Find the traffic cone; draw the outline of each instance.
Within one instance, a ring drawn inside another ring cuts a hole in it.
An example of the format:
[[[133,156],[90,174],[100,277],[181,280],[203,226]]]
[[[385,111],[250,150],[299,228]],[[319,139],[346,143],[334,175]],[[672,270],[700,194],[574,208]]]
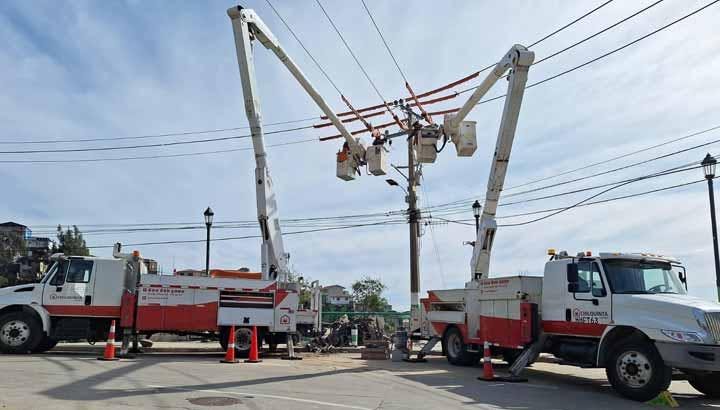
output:
[[[104,351],[103,357],[96,358],[99,360],[108,361],[114,361],[119,360],[115,355],[115,345],[114,347],[115,339],[115,320],[112,320],[111,323],[108,337]]]
[[[665,407],[676,408],[680,406],[669,391],[665,390],[666,391],[661,392],[657,397],[645,403],[654,406],[661,407]]]
[[[227,351],[224,359],[219,362],[224,363],[238,363],[238,361],[235,357],[235,348],[236,340],[235,329],[235,325],[231,326],[228,338]]]
[[[493,371],[490,347],[489,341],[485,341],[484,345],[483,364],[483,376],[478,378],[478,379],[486,381],[491,381],[495,380],[494,369]]]
[[[263,361],[259,359],[258,346],[257,331],[257,327],[253,326],[252,330],[251,341],[250,351],[248,357],[249,358],[243,362],[247,363],[258,363]]]

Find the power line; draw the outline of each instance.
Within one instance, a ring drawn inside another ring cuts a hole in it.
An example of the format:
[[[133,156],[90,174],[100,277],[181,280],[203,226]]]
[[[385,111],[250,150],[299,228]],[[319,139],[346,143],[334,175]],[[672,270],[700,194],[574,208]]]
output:
[[[600,176],[627,169],[652,162],[657,160],[666,158],[710,145],[720,142],[720,138],[713,141],[663,155],[639,162],[620,167],[586,176],[539,187],[505,195],[506,198],[547,189],[572,183]],[[677,168],[698,163],[694,161]]]
[[[4,151],[0,151],[0,154],[27,154],[50,153],[84,152],[107,151],[162,147],[194,144],[214,142],[249,138],[253,135],[247,134],[245,135],[232,136],[185,141],[177,141],[162,143],[126,146],[95,147],[91,148],[50,149],[32,150]],[[265,132],[265,135],[284,133],[312,128],[312,126],[306,126],[287,129]]]
[[[692,185],[706,181],[704,179],[694,181],[645,191],[601,200],[589,202],[579,205],[581,207],[610,202],[637,197],[659,192],[675,189]],[[537,214],[555,211],[564,208],[560,207],[561,208],[554,208],[521,213],[499,216],[495,219],[505,219],[523,216],[527,216]]]
[[[630,182],[644,180],[652,178],[664,176],[700,168],[696,161],[690,166],[686,165],[682,167],[674,167],[661,171],[626,179],[578,189],[537,197],[511,202],[502,202],[498,204],[498,207],[515,205],[560,197],[598,189],[625,183]],[[456,210],[462,213],[466,212],[467,206],[461,206],[463,207]],[[445,209],[446,214],[455,213],[455,209]],[[472,198],[467,199],[463,201],[468,203]],[[436,209],[435,212],[443,212]]]
[[[639,149],[631,152],[593,163],[545,177],[530,181],[503,189],[506,191],[522,187],[572,173],[605,164],[634,155],[664,146],[715,130],[720,129],[720,125],[676,138],[671,139],[661,143]]]
[[[372,14],[364,0],[361,0],[362,4],[373,24],[383,43],[385,47],[392,59],[399,73],[406,83],[410,83],[401,68],[396,58],[392,52],[385,38],[375,20]]]
[[[254,150],[252,147],[243,147],[245,148],[228,149],[209,151],[188,153],[155,155],[126,157],[104,158],[72,159],[50,160],[0,160],[0,163],[33,164],[70,163],[91,162],[121,161],[130,160],[140,160],[185,157],[215,154],[221,154],[233,152]],[[308,139],[267,145],[266,147],[278,147],[313,142],[317,142],[316,138]]]
[[[336,84],[330,77],[324,69],[306,47],[300,39],[295,33],[290,26],[278,11],[269,0],[266,0],[267,3],[272,10],[285,26],[291,34],[300,45],[324,76],[337,92],[341,95],[343,94],[339,88]]]
[[[377,87],[358,59],[341,33],[323,6],[320,0],[316,0],[316,2],[339,37],[355,61],[358,66],[361,70],[379,97],[383,102],[387,101]]]
[[[660,32],[694,15],[715,4],[720,0],[714,0],[704,6],[653,31],[617,48],[592,59],[586,62],[541,80],[530,84],[526,86],[526,89],[545,83],[589,65],[618,52]],[[506,97],[506,93],[498,96],[483,100],[477,103],[477,105],[483,104]],[[459,91],[458,94],[461,94],[472,91],[478,87],[472,87],[467,89]]]
[[[653,3],[640,10],[597,32],[560,50],[545,57],[539,60],[534,62],[533,65],[537,65],[558,55],[563,53],[596,37],[601,34],[606,32],[610,30],[648,10],[665,0],[658,0]]]
[[[720,139],[716,139],[711,141],[675,151],[645,160],[586,176],[519,192],[505,195],[503,197],[510,197],[532,192],[534,192],[572,183],[628,169],[662,159],[719,143]],[[584,166],[547,177],[538,179],[522,184],[505,189],[503,191],[525,186],[535,183],[586,169],[632,155],[692,137],[720,129],[720,125],[709,128],[642,149]],[[474,200],[477,197],[470,197],[435,206],[445,208],[454,205]],[[696,163],[696,162],[682,165],[677,168]]]
[[[96,138],[63,139],[28,141],[0,141],[0,145],[39,144],[62,143],[94,142],[101,141],[131,140],[159,138],[165,137],[215,133],[241,130],[250,128],[248,125],[242,127],[238,127],[215,129],[192,131],[186,131],[167,133],[120,137]],[[265,126],[283,125],[310,121],[319,119],[316,117],[262,124]]]
[[[552,32],[538,40],[529,45],[528,48],[534,47],[534,46],[539,44],[580,21],[594,13],[607,5],[614,0],[608,0],[598,6],[572,21]]]

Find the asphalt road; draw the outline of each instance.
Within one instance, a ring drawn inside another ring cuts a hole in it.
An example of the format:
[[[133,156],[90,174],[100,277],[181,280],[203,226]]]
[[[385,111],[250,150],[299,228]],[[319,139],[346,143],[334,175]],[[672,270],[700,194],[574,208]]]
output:
[[[516,384],[477,381],[476,377],[482,373],[481,367],[463,368],[449,366],[443,357],[431,357],[428,363],[395,363],[387,361],[362,361],[357,354],[307,355],[303,361],[286,361],[268,357],[260,364],[220,364],[221,353],[195,353],[179,354],[155,353],[117,362],[96,361],[96,354],[73,352],[52,352],[32,356],[0,356],[0,409],[101,409],[124,408],[198,409],[207,408],[258,409],[467,409],[609,409],[651,408],[645,404],[628,401],[617,396],[609,386],[602,370],[587,370],[547,363],[536,363],[526,373],[530,383]],[[671,390],[683,409],[720,407],[720,401],[709,400],[695,391],[686,382],[678,381],[672,383]]]

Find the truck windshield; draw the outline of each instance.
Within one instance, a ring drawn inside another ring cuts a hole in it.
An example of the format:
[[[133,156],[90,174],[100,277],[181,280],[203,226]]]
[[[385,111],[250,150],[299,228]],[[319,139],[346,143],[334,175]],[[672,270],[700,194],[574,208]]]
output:
[[[652,262],[636,260],[603,260],[605,270],[612,292],[618,294],[686,294],[685,290],[676,274],[669,263],[659,262]]]

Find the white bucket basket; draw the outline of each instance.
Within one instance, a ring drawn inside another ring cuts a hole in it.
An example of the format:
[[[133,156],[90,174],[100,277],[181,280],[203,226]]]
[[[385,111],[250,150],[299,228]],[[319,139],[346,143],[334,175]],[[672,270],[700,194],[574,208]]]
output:
[[[389,154],[384,146],[385,145],[375,145],[367,147],[365,159],[367,163],[368,170],[372,175],[379,176],[387,174],[388,160],[388,156]]]
[[[457,156],[462,157],[469,157],[473,155],[477,148],[476,125],[476,121],[462,121],[458,128],[458,135],[451,135],[452,141],[456,148]]]

